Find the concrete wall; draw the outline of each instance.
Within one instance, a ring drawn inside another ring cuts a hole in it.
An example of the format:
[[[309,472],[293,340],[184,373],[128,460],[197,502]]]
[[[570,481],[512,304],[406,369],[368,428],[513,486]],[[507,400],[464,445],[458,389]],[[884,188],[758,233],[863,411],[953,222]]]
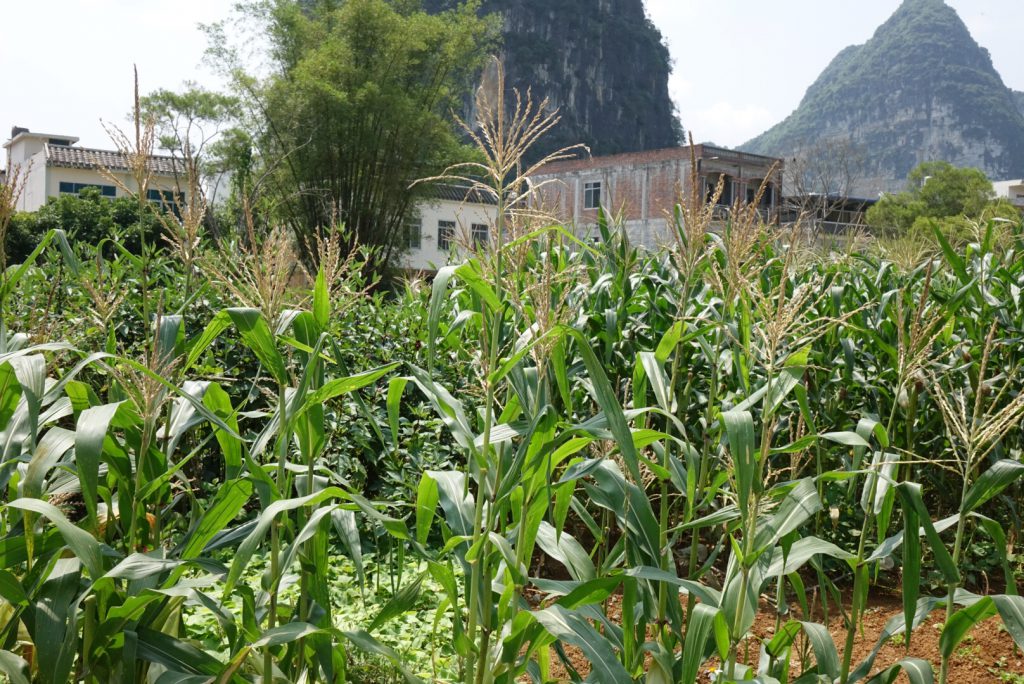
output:
[[[1018,180],[1000,181],[993,183],[993,187],[998,198],[1003,198],[1007,199],[1017,207],[1024,208],[1024,178]]]
[[[44,204],[47,198],[46,170],[45,152],[41,150],[19,164],[24,185],[18,204],[18,210],[23,211],[34,211]]]
[[[134,190],[135,182],[126,172],[116,171],[110,172],[120,183],[114,181],[106,174],[97,169],[89,169],[58,167],[46,167],[45,152],[40,151],[25,163],[20,164],[22,169],[28,169],[28,174],[24,189],[18,203],[18,211],[35,211],[45,204],[48,198],[60,196],[60,182],[115,186],[117,198],[128,195],[120,185]],[[164,191],[178,191],[178,180],[172,177],[154,175],[150,180],[149,188]]]
[[[488,225],[488,234],[492,239],[496,216],[495,206],[491,205],[440,200],[422,203],[416,208],[420,221],[420,248],[410,250],[402,256],[402,264],[406,269],[428,271],[435,270],[458,258],[471,244],[471,225],[476,224]],[[439,221],[451,221],[455,223],[455,237],[450,250],[441,250],[438,245]]]
[[[135,180],[126,172],[117,170],[108,173],[95,169],[89,169],[58,167],[48,167],[47,172],[46,191],[51,198],[59,195],[59,183],[67,182],[114,186],[116,190],[116,196],[121,197],[130,194],[123,189],[122,185],[134,191],[136,187]],[[154,175],[150,178],[149,185],[150,189],[179,192],[178,179],[171,177]],[[182,185],[185,180],[181,179]]]
[[[46,134],[23,134],[6,144],[8,164],[13,168],[18,167],[23,175],[25,186],[17,204],[18,211],[37,211],[49,198],[60,196],[59,183],[66,182],[115,186],[117,198],[128,194],[121,186],[134,189],[135,183],[128,173],[120,170],[110,172],[119,182],[112,180],[109,175],[97,168],[74,168],[46,165],[46,141],[53,136]],[[149,188],[164,191],[184,191],[184,180],[169,176],[155,175],[150,178]],[[66,136],[56,136],[75,142],[77,138]]]

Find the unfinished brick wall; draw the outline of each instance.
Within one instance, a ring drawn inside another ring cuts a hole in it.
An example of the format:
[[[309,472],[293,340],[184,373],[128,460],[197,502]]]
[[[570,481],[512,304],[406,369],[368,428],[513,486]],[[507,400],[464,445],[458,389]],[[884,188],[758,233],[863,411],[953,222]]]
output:
[[[601,182],[601,204],[612,216],[632,225],[643,227],[653,222],[661,223],[671,218],[676,204],[689,194],[691,169],[695,166],[702,183],[714,185],[720,175],[725,175],[729,183],[729,198],[746,198],[748,189],[756,189],[771,172],[777,183],[781,180],[781,166],[776,159],[707,146],[699,145],[691,149],[687,147],[665,149],[595,158],[562,161],[546,166],[534,178],[535,182],[549,181],[542,194],[542,205],[561,221],[579,226],[593,225],[598,219],[597,209],[584,209],[584,188],[586,183]]]

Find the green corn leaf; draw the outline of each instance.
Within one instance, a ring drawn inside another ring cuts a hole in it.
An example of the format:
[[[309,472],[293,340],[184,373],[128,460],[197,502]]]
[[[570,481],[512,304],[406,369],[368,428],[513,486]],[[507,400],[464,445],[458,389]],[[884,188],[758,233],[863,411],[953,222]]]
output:
[[[50,520],[55,526],[67,545],[86,568],[92,578],[97,579],[103,576],[103,555],[99,544],[93,536],[70,522],[58,508],[46,502],[36,499],[21,498],[7,504],[9,507],[33,512],[43,516]]]
[[[290,643],[302,638],[324,633],[325,630],[306,622],[291,622],[264,631],[259,639],[252,643],[252,648],[272,647]]]
[[[559,605],[553,605],[546,609],[535,611],[531,614],[536,621],[542,625],[547,632],[560,641],[578,647],[591,664],[591,671],[588,680],[600,684],[620,684],[632,680],[617,658],[612,644],[591,625],[589,621],[576,611],[570,611]]]
[[[207,387],[202,399],[204,405],[231,430],[224,430],[214,423],[213,427],[215,436],[225,463],[225,477],[229,480],[236,478],[241,472],[243,460],[243,442],[238,436],[239,429],[236,412],[232,405],[230,396],[219,384],[211,383]]]
[[[6,429],[8,424],[15,412],[22,395],[22,389],[14,370],[9,361],[0,365],[0,430]]]
[[[803,380],[808,362],[810,347],[806,346],[790,355],[785,362],[778,376],[771,379],[764,403],[764,414],[766,418],[772,416],[783,402],[799,383]]]
[[[758,529],[755,536],[755,549],[762,550],[775,545],[786,535],[795,530],[821,509],[822,505],[816,488],[812,479],[806,478],[798,482],[788,493],[776,510],[765,520],[759,522]]]
[[[899,461],[898,454],[885,451],[875,451],[873,457],[872,462],[868,473],[865,477],[860,504],[863,511],[878,515],[882,512],[886,497],[893,483],[893,473]]]
[[[84,501],[86,507],[90,528],[95,530],[97,526],[97,492],[99,480],[99,467],[102,460],[103,444],[111,424],[119,411],[132,411],[124,401],[85,409],[80,413],[76,424],[75,437],[76,462]]]
[[[192,367],[223,331],[230,327],[232,319],[227,311],[221,311],[214,316],[202,333],[186,345],[187,351],[184,370]]]
[[[564,531],[559,535],[554,527],[545,521],[541,521],[536,536],[536,541],[543,551],[562,564],[576,581],[588,581],[596,578],[596,573],[593,563],[585,549],[570,535]]]
[[[952,584],[958,584],[960,579],[959,572],[948,551],[935,528],[924,504],[920,485],[912,482],[903,482],[896,487],[905,507],[914,507],[936,561],[947,583]]]
[[[0,284],[0,299],[7,300],[15,290],[16,285],[25,274],[31,267],[39,256],[54,238],[56,233],[54,229],[47,231],[30,254],[24,260],[20,265],[8,267]]]
[[[379,379],[399,366],[397,362],[368,371],[347,377],[334,379],[327,382],[321,387],[309,394],[296,415],[303,413],[312,407],[321,405],[330,400],[374,383]]]
[[[707,643],[714,631],[715,620],[719,613],[718,609],[709,605],[701,603],[695,605],[688,619],[686,634],[682,654],[681,684],[696,684],[699,673],[700,667],[705,657]]]
[[[429,535],[430,529],[439,500],[439,495],[437,482],[425,472],[421,477],[417,490],[416,509],[416,539],[421,544],[425,544]]]
[[[0,596],[14,607],[21,606],[28,604],[28,598],[18,578],[6,569],[0,569]]]
[[[279,385],[287,385],[290,381],[284,358],[279,352],[276,343],[275,338],[266,321],[258,309],[250,308],[230,308],[226,310],[232,322],[237,329],[245,345],[252,351],[263,366]]]
[[[965,514],[973,511],[997,495],[1008,486],[1024,475],[1024,462],[1007,459],[998,461],[978,477],[965,496],[960,508],[961,512]]]
[[[396,450],[399,448],[399,425],[401,406],[401,399],[410,378],[406,377],[394,377],[389,380],[386,402],[389,426],[391,432],[392,444],[392,448]]]
[[[372,633],[383,624],[400,615],[413,609],[419,599],[424,574],[420,574],[412,581],[405,584],[381,609],[367,628],[368,632]]]
[[[939,644],[940,653],[946,658],[951,657],[954,651],[976,624],[990,617],[994,616],[997,612],[996,606],[991,597],[985,597],[971,605],[957,611],[946,621],[940,635]]]
[[[721,414],[721,419],[724,425],[729,444],[729,451],[732,456],[737,490],[737,500],[742,516],[747,517],[751,501],[760,480],[756,451],[753,417],[749,411],[730,410]]]
[[[882,647],[894,636],[905,632],[907,628],[906,618],[902,613],[888,619],[884,625],[878,640],[869,655],[851,673],[848,681],[855,682],[868,676]],[[919,599],[909,629],[916,629],[932,612],[938,606],[943,603],[944,599],[928,596]]]
[[[934,674],[931,664],[924,660],[917,658],[904,658],[868,680],[867,684],[893,684],[901,672],[906,674],[910,684],[934,684]]]
[[[920,522],[916,508],[912,506],[905,506],[904,510],[903,561],[903,567],[907,577],[920,577],[922,557],[920,534]],[[909,649],[913,632],[913,617],[916,612],[920,586],[919,582],[912,581],[904,583],[902,595],[905,622],[908,626],[906,633],[906,642]]]
[[[188,534],[179,553],[179,557],[183,559],[197,558],[203,551],[208,543],[219,533],[227,528],[241,511],[252,495],[252,483],[248,480],[230,480],[220,487],[210,503],[209,506],[196,525]]]
[[[807,536],[799,539],[791,545],[788,553],[784,554],[782,548],[775,548],[771,564],[766,572],[768,576],[776,577],[780,575],[788,575],[794,573],[813,557],[821,555],[848,561],[854,559],[854,554],[848,552],[829,542],[814,536]]]
[[[995,595],[991,597],[996,607],[1004,626],[1019,649],[1024,650],[1024,597],[1017,595]]]
[[[138,639],[137,658],[161,665],[171,670],[191,674],[202,674],[210,676],[218,674],[222,667],[220,661],[204,651],[186,642],[155,630],[140,627],[137,631]]]
[[[325,331],[329,325],[330,313],[330,297],[323,266],[321,266],[318,270],[313,289],[313,315],[317,325],[321,331]]]
[[[642,367],[645,372],[658,405],[665,411],[675,414],[676,404],[670,385],[670,381],[664,369],[654,353],[648,352],[641,352],[639,356]]]
[[[993,542],[993,546],[1002,566],[1006,583],[1006,592],[1011,595],[1017,595],[1017,591],[1015,577],[1007,551],[1007,539],[1001,523],[976,513],[971,516],[978,520],[983,530],[989,535]]]
[[[855,447],[870,447],[870,444],[862,437],[855,432],[843,431],[841,432],[833,432],[823,433],[819,435],[820,438],[846,446]]]
[[[405,667],[405,659],[389,647],[381,643],[367,632],[361,630],[357,631],[344,631],[340,633],[357,648],[367,653],[379,656],[387,660],[401,672],[407,684],[424,684],[422,680],[410,673]]]
[[[968,273],[964,260],[958,255],[951,245],[936,221],[931,220],[932,230],[943,251],[946,260],[950,265],[962,284],[968,285],[972,280]]]
[[[7,676],[11,684],[31,684],[28,664],[24,659],[17,655],[6,650],[0,650],[0,672]]]
[[[77,559],[62,558],[57,560],[34,597],[33,618],[24,622],[36,651],[44,656],[36,659],[37,681],[43,684],[64,684],[72,679],[71,673],[77,648],[78,618],[75,599],[80,590],[82,563]]]
[[[472,536],[473,532],[474,508],[474,498],[472,494],[465,491],[465,476],[462,472],[450,471],[427,471],[426,475],[437,483],[440,504],[445,515],[445,519],[454,534],[461,536]]]
[[[448,300],[448,284],[457,267],[453,265],[440,268],[435,275],[431,288],[431,294],[428,311],[427,360],[428,370],[433,371],[436,354],[436,345],[439,332],[441,314]]]
[[[264,538],[277,517],[286,512],[305,506],[314,506],[329,499],[338,498],[350,498],[347,494],[337,487],[330,487],[313,494],[303,497],[276,501],[267,506],[259,517],[255,526],[242,542],[235,554],[224,585],[223,596],[227,599],[255,551]]]
[[[567,609],[572,610],[587,605],[593,605],[602,603],[612,595],[623,581],[623,577],[619,575],[601,577],[581,582],[568,593],[558,599],[555,603]]]
[[[628,470],[634,482],[643,482],[638,451],[636,451],[625,415],[604,369],[604,365],[596,356],[589,340],[579,331],[565,327],[565,333],[576,339],[580,354],[590,376],[594,392],[594,398],[604,415]]]
[[[335,509],[332,513],[332,523],[337,534],[355,567],[357,580],[361,588],[365,583],[365,577],[360,536],[354,512],[349,510],[341,509]]]

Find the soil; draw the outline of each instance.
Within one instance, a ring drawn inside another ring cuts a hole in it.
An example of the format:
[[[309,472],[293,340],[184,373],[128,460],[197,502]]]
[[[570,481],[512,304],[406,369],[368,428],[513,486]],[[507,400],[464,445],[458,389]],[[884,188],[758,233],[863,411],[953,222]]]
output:
[[[997,616],[975,626],[953,655],[948,681],[952,684],[1024,684],[1024,654],[1017,648]],[[938,645],[941,626],[945,616],[944,609],[938,609],[913,632],[909,653],[900,637],[889,641],[880,651],[871,674],[875,674],[907,656],[921,658],[931,663],[937,672],[940,656]],[[854,667],[866,657],[874,647],[886,621],[903,610],[900,596],[890,593],[876,593],[870,597],[863,619],[863,628],[855,642],[852,662]],[[774,610],[764,604],[751,632],[760,640],[766,640],[774,633],[776,618]],[[567,646],[564,651],[575,669],[584,677],[589,670],[589,663],[575,647]],[[832,614],[829,623],[829,629],[841,652],[847,633],[839,616]],[[567,670],[552,650],[552,675],[556,681],[570,681]],[[616,620],[621,615],[617,596],[612,598],[608,610],[609,617]],[[712,682],[710,672],[718,663],[710,660],[705,667],[704,682]],[[752,640],[750,646],[751,659],[757,661],[758,645]],[[896,682],[908,684],[910,680],[901,672]],[[799,609],[794,606],[790,618],[799,618]],[[811,620],[821,621],[820,616]]]

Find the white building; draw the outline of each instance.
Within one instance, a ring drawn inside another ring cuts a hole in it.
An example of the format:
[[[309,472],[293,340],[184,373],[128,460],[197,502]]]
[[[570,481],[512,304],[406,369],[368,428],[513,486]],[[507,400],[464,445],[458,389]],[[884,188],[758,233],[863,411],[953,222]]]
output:
[[[436,199],[422,201],[416,208],[405,232],[405,242],[408,249],[402,258],[403,268],[414,271],[435,271],[455,259],[466,250],[488,243],[492,237],[491,233],[496,222],[496,203],[481,192],[460,186],[440,185],[435,188]]]
[[[1003,198],[1007,199],[1018,208],[1024,211],[1024,179],[998,181],[993,183],[993,187],[997,198]]]
[[[50,198],[70,194],[77,194],[86,187],[97,187],[102,196],[112,198],[128,194],[124,188],[135,190],[135,182],[131,176],[127,159],[121,152],[76,146],[78,137],[34,132],[16,126],[11,133],[11,138],[3,144],[7,154],[7,169],[18,168],[24,181],[24,188],[17,205],[18,211],[36,211]],[[168,203],[184,199],[184,164],[179,160],[168,156],[152,155],[150,159],[151,177],[147,194],[148,200]]]

